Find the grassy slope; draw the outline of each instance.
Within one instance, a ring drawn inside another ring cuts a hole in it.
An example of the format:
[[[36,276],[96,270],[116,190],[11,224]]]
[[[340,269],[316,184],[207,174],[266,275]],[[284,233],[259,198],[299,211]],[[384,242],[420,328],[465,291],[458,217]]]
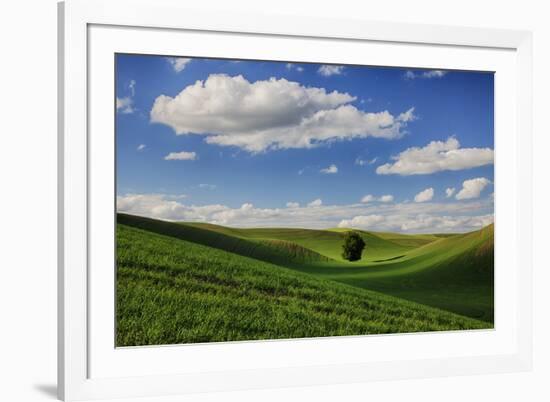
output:
[[[184,226],[201,228],[216,232],[247,239],[278,239],[292,242],[343,263],[347,263],[341,256],[341,248],[344,230],[320,230],[285,228],[256,228],[252,229],[230,228],[222,226],[202,223],[187,223],[179,223]],[[374,261],[389,258],[437,239],[428,235],[413,236],[409,235],[401,235],[402,238],[397,241],[386,239],[374,232],[359,231],[367,244],[367,248],[363,257],[364,261]]]
[[[479,231],[450,237],[445,237],[411,251],[402,258],[374,265],[358,266],[353,269],[336,265],[309,267],[307,271],[316,275],[361,287],[378,291],[455,312],[460,314],[490,322],[493,322],[494,291],[493,265],[494,231],[492,225]]]
[[[479,231],[466,234],[424,234],[412,235],[393,233],[359,231],[368,245],[361,261],[352,263],[342,260],[339,254],[341,250],[342,234],[348,229],[332,229],[328,231],[297,229],[244,229],[226,228],[215,225],[208,225],[210,230],[221,231],[248,238],[267,238],[272,237],[295,242],[331,257],[335,261],[321,264],[302,264],[292,267],[311,274],[360,287],[374,290],[490,322],[494,320],[493,263],[493,224]]]
[[[193,225],[183,225],[146,218],[123,214],[117,214],[118,223],[126,224],[153,232],[167,235],[181,239],[188,240],[202,245],[213,246],[219,249],[273,263],[290,263],[317,262],[330,261],[327,257],[309,249],[282,239],[249,239],[229,234],[222,231],[215,231]]]
[[[177,227],[184,228],[180,238],[256,258],[325,278],[362,288],[374,290],[489,322],[493,322],[493,229],[492,225],[480,231],[458,235],[410,235],[360,231],[368,246],[361,261],[352,263],[342,260],[339,255],[342,243],[342,229],[328,231],[301,229],[240,229],[200,223],[185,223],[179,224],[150,220],[145,221],[152,221],[157,227],[157,232],[169,234]],[[265,243],[267,238],[294,243],[317,252],[316,258],[291,259],[275,250],[266,253],[263,249],[250,252],[250,247],[227,248],[223,245],[236,241]],[[127,224],[135,225],[145,219],[127,216]],[[317,257],[322,254],[332,258],[328,261]],[[216,235],[223,235],[225,240],[220,242]],[[201,231],[199,236],[190,229]]]
[[[222,250],[182,240],[171,235],[167,236],[118,223],[117,231],[117,346],[257,339],[268,339],[423,331],[434,330],[486,328],[488,324],[475,320],[363,289],[316,277]]]

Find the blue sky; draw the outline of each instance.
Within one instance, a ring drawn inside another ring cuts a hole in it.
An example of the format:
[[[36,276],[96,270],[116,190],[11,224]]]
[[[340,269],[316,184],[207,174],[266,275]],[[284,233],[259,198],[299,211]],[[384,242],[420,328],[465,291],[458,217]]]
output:
[[[116,78],[117,210],[169,220],[205,221],[232,226],[287,226],[320,227],[350,226],[364,229],[412,232],[466,231],[486,225],[493,220],[493,73],[356,66],[326,66],[318,64],[164,57],[160,56],[116,55]]]

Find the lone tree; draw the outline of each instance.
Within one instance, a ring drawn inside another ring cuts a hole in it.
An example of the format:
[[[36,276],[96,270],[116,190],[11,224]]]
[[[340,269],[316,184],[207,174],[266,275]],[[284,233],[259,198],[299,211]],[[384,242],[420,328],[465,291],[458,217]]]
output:
[[[358,232],[350,231],[345,233],[344,240],[342,256],[345,259],[349,261],[356,261],[361,259],[362,252],[366,245],[363,239]]]

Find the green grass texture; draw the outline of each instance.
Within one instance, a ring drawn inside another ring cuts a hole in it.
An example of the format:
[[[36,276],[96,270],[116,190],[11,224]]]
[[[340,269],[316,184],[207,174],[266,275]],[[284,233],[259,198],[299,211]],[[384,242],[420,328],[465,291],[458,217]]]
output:
[[[490,225],[478,231],[464,234],[431,234],[409,235],[405,234],[359,231],[367,244],[361,260],[354,262],[345,261],[341,257],[344,229],[314,230],[307,229],[275,228],[241,229],[201,223],[173,223],[128,215],[118,214],[118,221],[125,224],[253,258],[310,274],[322,278],[380,292],[492,323],[494,319],[494,226]]]
[[[319,275],[302,272],[295,267],[302,265],[328,264],[333,270],[337,263],[299,250],[289,240],[279,239],[275,242],[265,242],[263,238],[255,237],[258,248],[238,241],[206,234],[199,239],[194,237],[204,232],[191,232],[188,226],[123,215],[119,215],[116,233],[117,241],[116,346],[129,346],[317,337],[492,328],[492,324],[341,282]],[[289,267],[266,261],[277,252],[281,254],[274,261],[290,260]],[[208,246],[205,239],[221,239],[228,242],[219,247]],[[194,241],[183,239],[187,233],[193,233]],[[253,257],[245,256],[246,249]]]

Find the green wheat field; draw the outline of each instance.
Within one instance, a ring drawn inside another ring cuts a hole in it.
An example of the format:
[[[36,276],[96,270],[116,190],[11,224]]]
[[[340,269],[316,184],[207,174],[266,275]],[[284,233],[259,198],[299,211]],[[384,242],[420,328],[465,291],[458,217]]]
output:
[[[346,229],[317,230],[278,228],[240,229],[201,223],[168,222],[124,214],[117,214],[117,247],[116,346],[131,346],[377,334],[493,328],[493,269],[494,225],[466,234],[424,234],[420,235],[359,231],[366,244],[361,260],[349,263],[341,257],[343,239]]]

